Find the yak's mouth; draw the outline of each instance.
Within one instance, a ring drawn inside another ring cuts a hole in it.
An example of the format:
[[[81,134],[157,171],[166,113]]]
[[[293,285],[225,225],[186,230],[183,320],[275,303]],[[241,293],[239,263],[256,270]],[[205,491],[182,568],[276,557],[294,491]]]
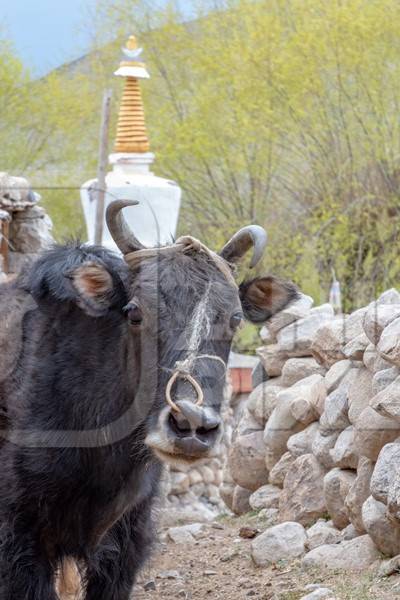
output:
[[[159,415],[156,423],[149,430],[144,443],[150,448],[160,460],[171,465],[190,465],[218,456],[219,443],[222,437],[222,425],[219,417],[211,408],[194,406],[190,401],[179,401],[180,414],[173,414],[169,407],[165,407]]]
[[[155,447],[151,447],[154,453],[162,462],[171,466],[191,466],[195,464],[201,464],[213,456],[199,457],[170,452]]]
[[[188,466],[217,456],[219,452],[219,444],[222,438],[222,427],[216,427],[206,433],[201,427],[197,430],[190,429],[179,429],[171,420],[171,416],[167,407],[159,416],[154,428],[151,428],[146,437],[145,443],[162,462],[172,465]]]
[[[176,448],[172,441],[159,435],[159,431],[148,435],[145,441],[146,445],[151,448],[156,456],[163,462],[173,466],[187,466],[200,463],[211,458],[216,457],[218,454],[216,447],[208,448],[202,448],[202,451],[197,453],[183,452]]]

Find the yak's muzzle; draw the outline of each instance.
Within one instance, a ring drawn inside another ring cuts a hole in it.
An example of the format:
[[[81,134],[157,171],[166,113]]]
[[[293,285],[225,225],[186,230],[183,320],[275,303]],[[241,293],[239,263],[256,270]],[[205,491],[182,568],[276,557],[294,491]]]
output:
[[[181,400],[176,402],[179,412],[167,407],[161,412],[155,430],[149,433],[146,439],[146,444],[151,447],[162,460],[171,463],[194,462],[201,459],[209,458],[217,454],[217,448],[222,436],[222,426],[220,417],[211,407],[199,406],[188,400]]]

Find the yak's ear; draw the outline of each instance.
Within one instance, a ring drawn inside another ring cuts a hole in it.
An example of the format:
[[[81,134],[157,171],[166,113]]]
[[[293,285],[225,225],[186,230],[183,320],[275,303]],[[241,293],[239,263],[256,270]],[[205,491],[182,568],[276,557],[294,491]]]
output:
[[[239,286],[239,293],[245,318],[254,323],[261,323],[266,321],[276,313],[284,309],[290,303],[300,296],[296,287],[293,283],[275,278],[271,276],[256,278],[252,280],[244,282]]]
[[[78,294],[75,303],[90,316],[96,317],[104,315],[110,307],[113,302],[114,290],[114,284],[112,276],[103,265],[92,261],[87,261],[69,273],[68,276]]]

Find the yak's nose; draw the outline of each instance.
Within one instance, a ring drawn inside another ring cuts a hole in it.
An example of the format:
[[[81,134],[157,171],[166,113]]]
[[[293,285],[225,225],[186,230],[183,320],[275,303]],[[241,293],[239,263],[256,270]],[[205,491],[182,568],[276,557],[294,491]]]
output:
[[[184,400],[175,402],[180,412],[171,410],[169,417],[169,426],[175,436],[175,446],[186,454],[197,456],[205,453],[213,446],[220,433],[221,419],[212,408],[199,406],[190,401]]]

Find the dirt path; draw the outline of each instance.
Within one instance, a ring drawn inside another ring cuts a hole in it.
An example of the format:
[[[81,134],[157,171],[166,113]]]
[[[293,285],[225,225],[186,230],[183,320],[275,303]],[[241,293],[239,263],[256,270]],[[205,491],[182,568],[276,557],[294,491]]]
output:
[[[257,516],[237,519],[226,519],[207,526],[201,538],[190,544],[177,544],[163,539],[151,563],[142,576],[133,596],[135,600],[168,600],[172,599],[193,600],[249,600],[297,600],[311,591],[305,587],[311,584],[319,584],[332,590],[336,600],[390,600],[400,597],[400,575],[383,580],[377,579],[372,573],[349,575],[334,573],[306,573],[301,570],[299,563],[280,563],[268,569],[259,569],[254,566],[250,557],[250,540],[238,537],[240,529],[243,525],[262,528],[262,523],[257,522]]]

